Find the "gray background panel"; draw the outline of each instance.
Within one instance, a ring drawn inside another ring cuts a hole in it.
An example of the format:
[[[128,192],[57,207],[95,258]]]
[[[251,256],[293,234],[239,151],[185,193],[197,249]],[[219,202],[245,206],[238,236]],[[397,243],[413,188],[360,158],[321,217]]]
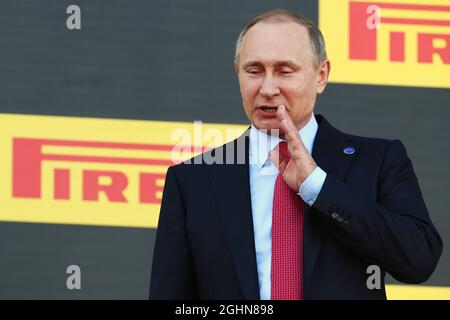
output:
[[[148,298],[151,270],[150,266],[155,235],[155,229],[137,228],[103,227],[50,224],[16,223],[0,222],[0,299],[144,299]],[[66,272],[69,265],[78,265],[81,271],[81,289],[68,290],[66,283],[69,276]]]

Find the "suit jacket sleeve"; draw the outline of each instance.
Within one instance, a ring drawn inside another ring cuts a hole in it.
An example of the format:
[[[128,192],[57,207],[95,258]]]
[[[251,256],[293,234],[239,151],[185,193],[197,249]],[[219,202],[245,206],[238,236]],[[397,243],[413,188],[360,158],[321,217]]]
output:
[[[419,283],[425,281],[430,277],[436,266],[442,251],[442,241],[431,221],[426,208],[414,170],[404,147],[400,141],[396,140],[391,142],[387,148],[378,178],[378,197],[377,201],[371,201],[370,197],[360,192],[357,187],[336,179],[328,174],[314,206],[318,210],[311,210],[312,214],[318,215],[328,228],[330,233],[345,246],[370,264],[376,264],[400,281],[410,283]]]
[[[150,289],[150,299],[193,299],[197,298],[194,273],[192,265],[192,261],[186,229],[186,222],[185,211],[174,167],[170,167],[167,172],[164,189],[155,243],[152,266]]]

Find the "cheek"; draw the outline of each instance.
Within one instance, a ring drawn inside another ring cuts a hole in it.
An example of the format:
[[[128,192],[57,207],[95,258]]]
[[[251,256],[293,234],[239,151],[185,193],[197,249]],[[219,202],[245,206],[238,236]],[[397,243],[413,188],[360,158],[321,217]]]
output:
[[[285,95],[288,95],[292,97],[301,95],[304,90],[305,86],[305,83],[304,78],[301,74],[291,78],[287,78],[281,79],[280,88],[284,91]]]
[[[312,71],[306,75],[304,80],[302,83],[303,85],[301,89],[303,93],[303,95],[310,97],[311,96],[315,96],[317,92],[316,91],[316,80],[317,82],[316,74]]]
[[[285,84],[283,92],[285,97],[291,104],[295,104],[298,100],[299,99],[303,97],[305,89],[305,87],[303,83],[295,82],[296,83]]]
[[[310,99],[315,93],[312,83],[300,82],[301,83],[297,83],[295,87],[294,86],[290,92],[291,97],[295,99],[300,99],[304,100],[306,99]]]
[[[258,84],[255,82],[246,82],[241,84],[241,93],[245,100],[246,99],[253,99],[258,94],[259,90]]]

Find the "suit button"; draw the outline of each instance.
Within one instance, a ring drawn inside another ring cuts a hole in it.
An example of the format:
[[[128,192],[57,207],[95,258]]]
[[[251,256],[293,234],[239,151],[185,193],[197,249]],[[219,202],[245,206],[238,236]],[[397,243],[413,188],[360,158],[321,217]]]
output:
[[[335,212],[331,214],[331,217],[334,219],[338,218],[340,216]]]
[[[347,227],[349,224],[349,222],[347,221],[343,221],[342,225],[345,227]]]
[[[337,219],[338,222],[341,223],[345,220],[344,219],[342,216],[338,216]]]

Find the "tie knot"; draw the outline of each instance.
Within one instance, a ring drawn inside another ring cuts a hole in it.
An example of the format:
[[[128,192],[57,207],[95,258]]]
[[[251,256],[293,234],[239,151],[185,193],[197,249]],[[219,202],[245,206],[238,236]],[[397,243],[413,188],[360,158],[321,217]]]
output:
[[[279,146],[279,151],[282,156],[286,159],[290,159],[291,157],[288,148],[288,143],[285,141],[281,141],[283,142],[280,142],[278,146]]]

